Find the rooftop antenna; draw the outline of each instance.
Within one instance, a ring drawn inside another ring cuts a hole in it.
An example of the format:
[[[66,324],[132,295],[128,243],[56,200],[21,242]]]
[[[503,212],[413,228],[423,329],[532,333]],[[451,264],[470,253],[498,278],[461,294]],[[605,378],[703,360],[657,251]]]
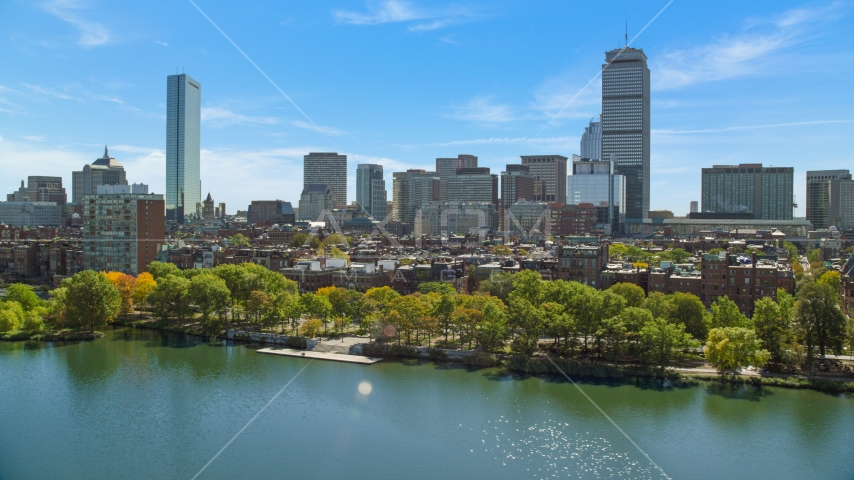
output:
[[[628,40],[627,27],[627,14],[626,12],[625,29],[625,45],[627,48],[628,44]]]

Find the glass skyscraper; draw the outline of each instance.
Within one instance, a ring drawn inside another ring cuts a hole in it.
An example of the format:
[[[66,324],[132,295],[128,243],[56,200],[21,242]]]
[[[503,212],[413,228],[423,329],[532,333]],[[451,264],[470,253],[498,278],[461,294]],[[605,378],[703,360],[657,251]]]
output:
[[[593,204],[597,211],[597,225],[602,226],[607,225],[614,234],[621,231],[621,224],[625,221],[626,213],[625,205],[626,189],[625,176],[613,173],[615,169],[613,161],[599,161],[582,159],[574,155],[573,162],[572,175],[567,177],[567,196],[566,203],[570,205]]]
[[[602,67],[602,105],[601,128],[602,140],[601,159],[610,159],[612,154],[616,154],[616,173],[626,176],[626,222],[640,222],[648,216],[650,201],[650,72],[647,66],[647,58],[642,49],[626,48],[606,51],[606,62]]]
[[[185,74],[167,76],[166,186],[166,222],[184,223],[185,216],[196,211],[197,206],[202,200],[200,173],[200,108],[201,84]]]
[[[382,165],[374,164],[360,164],[357,166],[356,185],[356,199],[359,209],[369,214],[374,220],[383,221],[387,214],[387,191],[385,187],[385,183]]]

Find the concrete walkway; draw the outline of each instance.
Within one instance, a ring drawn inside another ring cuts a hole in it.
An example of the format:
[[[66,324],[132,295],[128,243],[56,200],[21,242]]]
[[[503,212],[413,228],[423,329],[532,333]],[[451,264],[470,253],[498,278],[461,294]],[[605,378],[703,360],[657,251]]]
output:
[[[328,351],[324,352],[300,350],[285,348],[264,348],[256,351],[259,353],[295,357],[343,362],[347,363],[368,364],[372,364],[382,360],[381,358],[368,357],[356,355],[349,355],[345,353],[337,353],[333,351]]]

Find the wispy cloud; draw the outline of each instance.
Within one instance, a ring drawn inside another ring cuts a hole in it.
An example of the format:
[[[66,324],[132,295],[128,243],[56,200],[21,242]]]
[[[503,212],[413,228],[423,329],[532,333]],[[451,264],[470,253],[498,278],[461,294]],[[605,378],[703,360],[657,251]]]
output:
[[[588,88],[578,82],[579,75],[568,73],[563,75],[547,79],[537,89],[534,93],[534,101],[529,105],[531,109],[549,117],[551,124],[560,124],[559,120],[589,118],[597,114],[601,109],[601,82],[592,82]]]
[[[480,124],[493,124],[510,122],[514,120],[514,116],[509,106],[502,104],[496,104],[492,101],[494,97],[488,96],[478,96],[473,98],[463,105],[451,106],[451,112],[446,116],[457,120],[468,121]]]
[[[762,19],[754,18],[746,20],[743,33],[723,35],[709,44],[674,50],[664,54],[654,67],[656,73],[653,79],[653,88],[658,90],[675,89],[702,82],[717,81],[750,75],[775,72],[774,65],[779,64],[781,53],[811,38],[816,25],[839,18],[844,3],[835,2],[827,5],[805,7],[789,10],[779,15]],[[797,62],[788,57],[785,62],[787,66]]]
[[[107,44],[111,38],[111,33],[105,26],[98,22],[88,20],[80,16],[77,12],[86,8],[85,6],[74,0],[53,0],[40,4],[42,10],[53,15],[77,29],[79,32],[78,44],[85,47],[92,47]]]
[[[274,117],[262,116],[250,116],[237,113],[225,108],[219,107],[201,107],[201,120],[209,123],[217,127],[219,127],[236,124],[259,125],[271,125],[279,123],[279,119]]]
[[[47,137],[42,135],[36,135],[32,136],[22,136],[23,139],[35,142],[45,142],[47,139]]]
[[[531,145],[554,144],[563,144],[580,141],[578,137],[568,136],[561,136],[559,137],[495,137],[480,139],[460,140],[434,144],[436,146],[480,145],[491,144],[520,144]]]
[[[356,25],[376,25],[388,23],[413,22],[420,22],[408,27],[408,31],[419,32],[434,30],[458,23],[474,16],[472,12],[460,7],[455,7],[432,10],[415,8],[409,3],[397,0],[387,0],[377,4],[369,4],[367,13],[344,10],[333,10],[332,15],[337,23]]]
[[[158,40],[154,40],[153,43],[166,47],[170,46],[169,45],[168,43]]]
[[[75,100],[80,101],[80,98],[72,96],[65,92],[54,89],[26,83],[21,84],[31,91],[38,94],[55,98],[66,100]]]
[[[317,132],[329,136],[338,136],[346,134],[344,131],[331,127],[311,124],[311,123],[299,120],[295,120],[290,122],[293,126],[300,128]]]
[[[749,130],[766,129],[788,127],[816,125],[829,124],[854,123],[854,120],[819,120],[817,121],[794,122],[771,124],[727,127],[710,129],[682,130],[660,129],[654,129],[651,133],[662,134],[690,134],[713,133],[720,133],[744,130]]]

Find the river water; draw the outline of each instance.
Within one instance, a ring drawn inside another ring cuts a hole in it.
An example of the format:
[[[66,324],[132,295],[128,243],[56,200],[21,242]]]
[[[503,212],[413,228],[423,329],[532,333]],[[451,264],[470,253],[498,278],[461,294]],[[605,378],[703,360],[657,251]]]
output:
[[[470,370],[462,367],[413,362],[381,362],[370,366],[257,354],[252,348],[151,331],[117,328],[100,340],[62,345],[0,342],[0,479],[67,478],[193,478],[301,369],[306,368],[197,478],[435,479],[440,478],[666,478],[569,382],[552,379],[512,377],[493,369]],[[656,382],[617,384],[581,382],[580,386],[671,478],[854,478],[854,402],[851,396],[775,388],[738,387],[705,383],[676,387]]]

